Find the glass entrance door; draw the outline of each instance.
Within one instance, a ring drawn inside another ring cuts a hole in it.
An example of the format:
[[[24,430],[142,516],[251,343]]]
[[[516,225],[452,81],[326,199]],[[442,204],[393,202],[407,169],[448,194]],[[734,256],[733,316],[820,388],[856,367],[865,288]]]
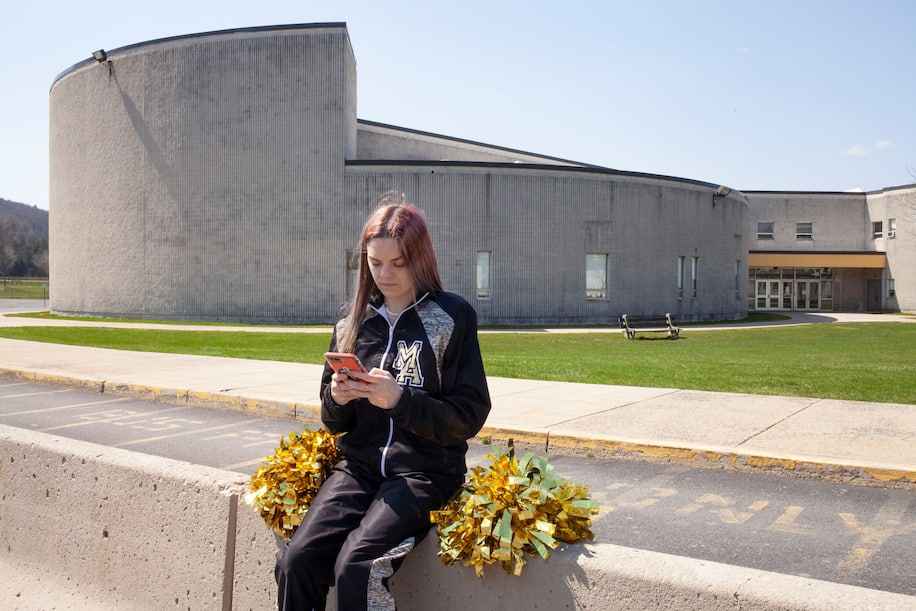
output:
[[[820,302],[820,282],[816,280],[798,280],[796,283],[796,310],[817,310],[821,309]]]
[[[808,281],[798,281],[796,284],[796,298],[797,296],[796,307],[797,310],[803,310],[807,309],[808,295]]]
[[[769,310],[792,309],[792,304],[793,284],[791,281],[769,280],[758,280],[756,284],[756,309],[761,310]]]
[[[781,308],[787,310],[792,310],[793,286],[794,282],[783,280],[782,283],[782,301]]]

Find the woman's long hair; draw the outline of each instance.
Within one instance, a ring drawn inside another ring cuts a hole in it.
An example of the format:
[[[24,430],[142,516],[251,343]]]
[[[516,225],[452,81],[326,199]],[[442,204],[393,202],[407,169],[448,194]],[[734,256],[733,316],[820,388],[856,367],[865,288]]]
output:
[[[442,291],[436,256],[423,212],[406,201],[403,193],[390,192],[382,195],[375,210],[369,217],[363,228],[358,246],[360,260],[358,286],[342,331],[337,340],[337,350],[343,352],[355,352],[358,331],[370,299],[382,298],[382,294],[371,275],[368,264],[367,245],[370,240],[377,238],[392,238],[397,241],[401,255],[405,258],[417,292],[420,296],[427,291]]]

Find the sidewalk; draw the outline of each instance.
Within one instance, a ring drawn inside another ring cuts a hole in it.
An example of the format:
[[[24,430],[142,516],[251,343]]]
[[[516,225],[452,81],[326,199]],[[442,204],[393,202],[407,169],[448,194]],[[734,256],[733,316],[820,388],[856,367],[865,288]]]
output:
[[[608,385],[596,385],[489,377],[488,382],[493,408],[480,438],[524,440],[547,446],[731,466],[799,471],[819,475],[916,483],[916,406],[910,405]],[[308,421],[318,420],[321,366],[219,357],[136,352],[0,339],[0,373],[12,373],[28,379],[94,387],[102,391],[222,406]]]

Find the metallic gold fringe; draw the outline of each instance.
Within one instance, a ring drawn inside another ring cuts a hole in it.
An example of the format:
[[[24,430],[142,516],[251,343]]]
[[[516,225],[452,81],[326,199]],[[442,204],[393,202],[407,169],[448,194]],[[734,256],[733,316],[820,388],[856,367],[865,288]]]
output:
[[[288,539],[302,521],[320,486],[330,473],[331,469],[339,458],[334,435],[324,430],[311,431],[306,430],[301,433],[290,432],[287,438],[280,437],[280,445],[271,456],[267,456],[249,482],[249,493],[244,495],[245,502],[256,507],[266,524],[280,537]]]
[[[460,494],[440,510],[431,512],[431,522],[437,524],[439,539],[439,556],[446,565],[461,561],[467,566],[472,566],[477,576],[482,577],[485,565],[499,562],[506,571],[518,576],[522,574],[527,554],[537,554],[546,560],[559,541],[569,543],[592,539],[591,516],[598,513],[598,504],[590,499],[588,489],[559,478],[546,458],[528,454],[517,460],[511,447],[507,453],[487,455],[492,464],[486,468],[474,467]]]

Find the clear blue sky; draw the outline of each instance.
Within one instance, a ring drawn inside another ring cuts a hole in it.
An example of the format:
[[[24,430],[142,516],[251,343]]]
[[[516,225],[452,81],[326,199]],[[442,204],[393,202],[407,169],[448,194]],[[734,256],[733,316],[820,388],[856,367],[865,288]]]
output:
[[[48,89],[56,74],[99,48],[112,48],[159,37],[243,26],[346,20],[358,61],[359,117],[623,169],[701,179],[742,189],[871,190],[916,180],[916,1],[837,2],[497,2],[431,3],[409,2],[199,2],[162,0],[143,3],[6,2],[0,23],[0,118],[0,197],[48,208]]]

